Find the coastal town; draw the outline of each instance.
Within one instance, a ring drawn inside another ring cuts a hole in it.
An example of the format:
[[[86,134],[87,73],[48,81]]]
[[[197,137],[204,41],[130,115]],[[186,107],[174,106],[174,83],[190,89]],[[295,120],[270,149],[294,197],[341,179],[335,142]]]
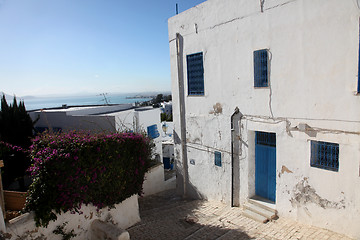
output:
[[[110,94],[100,94],[104,101],[100,104],[69,104],[26,110],[26,100],[2,93],[0,117],[0,239],[149,239],[189,239],[360,239],[360,160],[360,111],[358,106],[360,93],[360,2],[356,0],[265,0],[257,1],[235,0],[208,0],[179,13],[176,3],[176,12],[167,21],[171,92],[161,91],[128,95],[122,99],[130,102],[115,103],[110,101]]]

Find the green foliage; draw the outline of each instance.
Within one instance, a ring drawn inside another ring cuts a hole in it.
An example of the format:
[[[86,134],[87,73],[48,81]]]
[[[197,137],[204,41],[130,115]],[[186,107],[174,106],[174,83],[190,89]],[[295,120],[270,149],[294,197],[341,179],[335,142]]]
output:
[[[15,179],[22,179],[19,182],[20,186],[20,190],[25,190],[24,182],[23,178],[27,169],[30,165],[30,159],[27,154],[26,151],[31,144],[31,139],[33,136],[33,123],[25,108],[24,102],[20,101],[19,105],[15,97],[12,105],[8,105],[5,96],[3,95],[1,100],[0,123],[0,140],[2,143],[0,147],[0,159],[4,160],[3,177],[4,188],[6,189]],[[20,149],[26,149],[23,151],[19,150]],[[19,147],[18,149],[14,148]]]
[[[173,117],[172,114],[169,115],[165,113],[161,113],[161,122],[165,121],[172,122],[173,121]]]
[[[8,106],[8,104],[4,95],[3,95],[1,100],[0,123],[0,139],[5,142],[25,148],[29,147],[31,144],[31,139],[33,136],[33,123],[28,113],[27,112],[23,100],[18,105],[16,99],[14,96],[13,104]]]
[[[72,238],[77,236],[78,235],[74,233],[74,230],[72,230],[69,232],[65,232],[65,226],[66,226],[68,222],[64,222],[63,224],[56,227],[57,228],[53,230],[53,233],[57,235],[62,235],[62,240],[70,240]]]
[[[32,163],[30,170],[33,177],[33,183],[30,187],[26,203],[26,210],[35,212],[35,221],[38,226],[47,226],[50,220],[57,220],[56,213],[71,211],[71,213],[79,212],[82,204],[92,204],[98,208],[109,207],[121,202],[132,195],[141,193],[144,176],[150,164],[153,145],[150,139],[140,134],[130,133],[98,134],[91,135],[84,132],[68,132],[70,133],[51,134],[47,133],[35,138],[31,149]]]

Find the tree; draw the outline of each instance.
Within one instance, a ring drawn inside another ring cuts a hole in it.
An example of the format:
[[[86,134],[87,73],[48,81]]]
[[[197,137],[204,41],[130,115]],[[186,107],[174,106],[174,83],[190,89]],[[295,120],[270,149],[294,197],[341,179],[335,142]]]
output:
[[[22,101],[18,104],[15,96],[12,105],[8,105],[5,96],[3,95],[1,100],[0,123],[0,141],[3,142],[0,153],[0,159],[4,161],[4,188],[17,178],[23,179],[19,183],[23,191],[24,185],[23,178],[26,172],[26,170],[30,165],[30,159],[25,152],[18,149],[28,149],[31,144],[31,140],[33,136],[33,122],[26,110],[24,102]]]

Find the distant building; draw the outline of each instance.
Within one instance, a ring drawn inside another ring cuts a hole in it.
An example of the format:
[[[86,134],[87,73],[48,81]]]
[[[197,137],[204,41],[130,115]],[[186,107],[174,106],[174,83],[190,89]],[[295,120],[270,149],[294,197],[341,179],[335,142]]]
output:
[[[162,102],[161,104],[161,108],[160,108],[162,113],[164,113],[168,116],[171,116],[172,114],[172,102]]]
[[[91,106],[69,107],[65,106],[62,108],[46,109],[42,110],[30,111],[29,114],[33,120],[40,119],[35,123],[35,128],[39,131],[43,131],[46,129],[50,129],[54,131],[83,130],[87,130],[99,132],[106,131],[114,132],[119,131],[124,131],[145,132],[153,139],[156,146],[156,152],[159,156],[157,160],[161,161],[162,157],[162,142],[159,130],[161,128],[160,119],[160,109],[149,107],[135,108],[130,104],[118,104],[120,105],[100,106]]]
[[[172,86],[175,151],[178,190],[191,196],[221,201],[233,206],[246,206],[255,198],[262,199],[260,205],[270,204],[271,208],[276,210],[279,217],[289,218],[360,238],[360,178],[359,173],[360,139],[359,24],[360,10],[356,0],[279,0],[275,1],[223,0],[209,0],[169,19],[169,36]]]

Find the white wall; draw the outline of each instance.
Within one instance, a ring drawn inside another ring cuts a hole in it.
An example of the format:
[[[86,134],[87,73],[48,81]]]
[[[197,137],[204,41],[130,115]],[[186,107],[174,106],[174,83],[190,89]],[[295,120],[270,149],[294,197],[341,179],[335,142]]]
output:
[[[155,194],[166,190],[173,189],[176,187],[176,182],[175,178],[171,178],[171,179],[165,181],[164,172],[164,168],[163,164],[159,164],[159,165],[153,167],[148,170],[145,175],[145,180],[143,184],[143,197]]]
[[[107,207],[97,211],[96,207],[90,205],[84,206],[79,210],[84,213],[80,214],[76,213],[72,214],[69,212],[57,214],[57,221],[51,221],[47,227],[36,227],[33,213],[27,213],[16,219],[11,220],[9,224],[7,224],[7,232],[11,234],[13,239],[42,239],[42,235],[49,239],[62,239],[62,235],[57,235],[52,232],[57,228],[55,227],[61,226],[66,222],[64,230],[67,233],[73,230],[76,235],[73,239],[91,239],[90,225],[93,220],[97,219],[114,224],[117,228],[125,229],[130,227],[140,221],[138,202],[138,195],[133,195],[119,204],[115,204],[115,208],[109,210]]]
[[[288,217],[360,238],[360,193],[354,190],[360,187],[359,167],[360,117],[360,96],[355,94],[357,87],[359,40],[359,21],[360,11],[353,0],[296,0],[266,1],[262,12],[258,1],[234,0],[210,0],[169,19],[169,32],[174,124],[175,128],[175,156],[178,169],[183,169],[180,139],[180,113],[178,71],[176,51],[176,32],[182,36],[182,57],[180,73],[184,81],[186,133],[186,148],[189,178],[188,191],[194,196],[231,203],[231,116],[237,106],[243,116],[240,123],[241,134],[235,137],[241,142],[239,198],[242,203],[254,195],[254,131],[276,132],[277,177],[276,206],[280,217]],[[338,143],[340,147],[340,162],[339,173],[310,167],[310,139]],[[186,55],[203,51],[205,92],[204,96],[187,96],[187,84]],[[253,50],[268,49],[271,55],[270,66],[270,87],[254,89]],[[218,167],[214,165],[214,151],[222,151],[222,166]],[[296,128],[300,123],[306,123],[316,131],[303,133]],[[299,197],[299,192],[309,199]],[[181,187],[182,178],[178,178]]]
[[[139,117],[139,125],[140,129],[147,131],[147,127],[156,124],[159,132],[160,136],[154,139],[153,140],[155,144],[156,152],[159,156],[159,159],[162,163],[162,144],[161,129],[162,129],[160,121],[160,112],[161,114],[160,108],[150,108],[145,111],[141,111],[137,110],[136,111]]]
[[[95,116],[91,115],[79,116],[70,116],[63,112],[30,112],[30,117],[34,120],[40,117],[38,121],[36,122],[35,127],[60,128],[64,131],[71,130],[85,130],[106,131],[115,131],[115,121],[114,117],[108,116]]]

